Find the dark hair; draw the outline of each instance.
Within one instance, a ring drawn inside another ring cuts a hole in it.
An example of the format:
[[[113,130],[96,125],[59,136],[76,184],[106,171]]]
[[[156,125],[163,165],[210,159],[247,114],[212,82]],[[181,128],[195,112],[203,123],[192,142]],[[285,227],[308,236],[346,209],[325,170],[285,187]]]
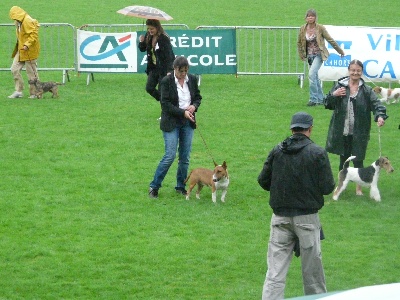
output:
[[[164,33],[164,30],[159,20],[153,19],[147,19],[146,21],[146,25],[149,26],[155,27],[157,30],[157,34],[159,37],[159,35]]]
[[[355,59],[351,61],[348,66],[348,70],[349,70],[351,65],[357,65],[361,67],[363,71],[363,63],[360,61],[356,59]]]
[[[186,57],[182,56],[177,56],[174,61],[173,64],[173,68],[176,69],[174,68],[180,69],[184,67],[189,67],[189,63]]]

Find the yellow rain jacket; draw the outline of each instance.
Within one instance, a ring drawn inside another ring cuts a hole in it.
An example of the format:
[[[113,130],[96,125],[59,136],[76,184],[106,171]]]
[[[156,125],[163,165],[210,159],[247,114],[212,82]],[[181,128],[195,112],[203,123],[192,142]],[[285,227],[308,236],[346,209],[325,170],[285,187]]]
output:
[[[17,41],[12,54],[12,58],[14,58],[19,49],[19,61],[25,61],[37,59],[39,57],[40,47],[39,36],[38,32],[40,26],[37,20],[28,15],[23,9],[17,6],[13,6],[10,10],[9,15],[11,19],[19,22],[16,29]],[[29,47],[27,51],[21,50],[25,44],[25,46]]]

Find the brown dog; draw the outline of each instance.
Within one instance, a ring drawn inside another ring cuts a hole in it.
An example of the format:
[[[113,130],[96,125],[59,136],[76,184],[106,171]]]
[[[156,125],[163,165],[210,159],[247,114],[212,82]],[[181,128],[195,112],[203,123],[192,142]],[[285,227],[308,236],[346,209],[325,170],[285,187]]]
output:
[[[216,203],[216,190],[222,190],[221,201],[225,203],[225,198],[229,184],[229,177],[225,160],[222,165],[215,165],[214,170],[211,170],[203,168],[199,168],[192,170],[187,178],[184,183],[188,182],[190,180],[189,188],[186,196],[186,200],[189,200],[190,194],[193,189],[197,184],[196,198],[200,200],[200,193],[204,185],[205,186],[211,186],[212,190],[212,202]]]
[[[62,83],[54,82],[53,81],[47,82],[41,82],[36,78],[32,80],[28,80],[28,83],[35,86],[36,90],[36,97],[39,99],[43,97],[43,93],[47,92],[51,92],[52,94],[52,98],[57,97],[58,97],[58,85],[63,85]]]

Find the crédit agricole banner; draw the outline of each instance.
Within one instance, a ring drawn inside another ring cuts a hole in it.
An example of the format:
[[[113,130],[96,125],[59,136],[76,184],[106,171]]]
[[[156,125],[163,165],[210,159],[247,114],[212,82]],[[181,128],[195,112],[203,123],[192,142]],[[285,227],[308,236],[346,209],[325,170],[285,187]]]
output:
[[[83,72],[116,72],[141,73],[145,72],[147,62],[145,52],[140,52],[138,48],[138,37],[146,32],[109,33],[105,33],[77,30],[77,41],[78,71]],[[181,55],[187,57],[190,67],[190,72],[196,74],[236,74],[237,70],[236,49],[236,32],[232,29],[225,29],[221,30],[171,30],[167,32],[170,37],[173,50],[176,55]]]

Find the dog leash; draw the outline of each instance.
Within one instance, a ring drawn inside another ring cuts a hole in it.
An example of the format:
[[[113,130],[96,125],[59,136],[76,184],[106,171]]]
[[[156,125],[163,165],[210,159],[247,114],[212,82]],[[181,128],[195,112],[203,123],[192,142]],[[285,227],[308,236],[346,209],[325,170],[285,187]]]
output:
[[[381,137],[380,126],[378,126],[378,136],[379,152],[379,157],[383,156],[382,155],[382,150],[381,141]]]
[[[377,86],[370,78],[366,76],[362,76],[362,78],[366,81],[370,81],[368,82],[372,83],[373,86],[374,84],[375,88]]]
[[[378,139],[379,153],[379,157],[383,156],[382,155],[382,151],[381,138],[381,133],[380,126],[378,126]],[[362,77],[364,78],[375,86],[377,86],[371,79],[365,76]]]
[[[198,131],[205,146],[207,150],[209,155],[213,161],[214,165],[217,166],[217,164],[214,159],[209,148],[208,147],[202,134],[201,135],[201,130],[200,132],[198,124],[196,121],[195,126],[196,124],[196,128]]]

